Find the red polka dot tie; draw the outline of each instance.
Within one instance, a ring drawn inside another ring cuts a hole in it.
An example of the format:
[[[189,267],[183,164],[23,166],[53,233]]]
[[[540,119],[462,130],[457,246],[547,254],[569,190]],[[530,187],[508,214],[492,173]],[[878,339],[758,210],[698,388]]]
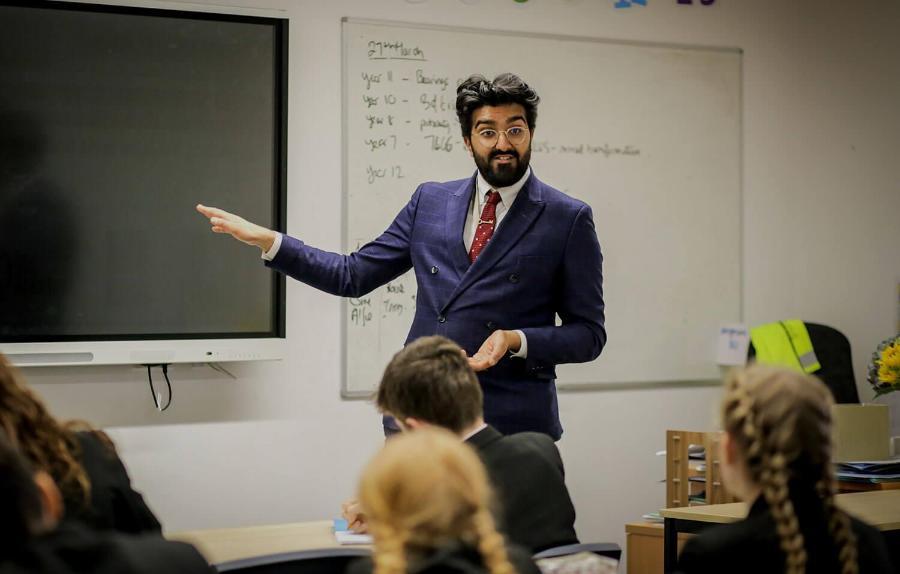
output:
[[[473,263],[490,240],[493,234],[495,228],[496,214],[496,206],[500,200],[500,194],[493,190],[488,193],[469,253],[469,260]]]

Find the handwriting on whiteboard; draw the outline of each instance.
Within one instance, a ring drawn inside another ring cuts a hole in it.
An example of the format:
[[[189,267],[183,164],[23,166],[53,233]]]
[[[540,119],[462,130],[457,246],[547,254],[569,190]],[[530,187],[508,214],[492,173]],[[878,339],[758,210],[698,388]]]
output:
[[[378,320],[411,316],[415,308],[416,296],[413,289],[408,286],[405,279],[401,277],[390,282],[383,288],[371,294],[358,298],[349,298],[349,326],[356,328],[372,328]]]

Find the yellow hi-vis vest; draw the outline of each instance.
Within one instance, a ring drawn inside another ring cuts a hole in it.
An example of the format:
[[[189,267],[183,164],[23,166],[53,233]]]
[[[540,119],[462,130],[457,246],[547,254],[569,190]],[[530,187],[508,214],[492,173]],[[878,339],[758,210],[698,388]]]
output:
[[[762,325],[751,329],[750,334],[751,341],[756,351],[756,359],[758,363],[783,366],[805,373],[812,373],[822,368],[816,356],[805,325],[802,320],[788,320]]]

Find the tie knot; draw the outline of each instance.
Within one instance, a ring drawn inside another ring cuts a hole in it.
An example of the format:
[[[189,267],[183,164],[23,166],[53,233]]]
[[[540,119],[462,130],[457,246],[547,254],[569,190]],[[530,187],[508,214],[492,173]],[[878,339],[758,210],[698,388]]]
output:
[[[499,203],[501,198],[499,193],[493,190],[488,192],[486,200],[486,204],[495,205]]]

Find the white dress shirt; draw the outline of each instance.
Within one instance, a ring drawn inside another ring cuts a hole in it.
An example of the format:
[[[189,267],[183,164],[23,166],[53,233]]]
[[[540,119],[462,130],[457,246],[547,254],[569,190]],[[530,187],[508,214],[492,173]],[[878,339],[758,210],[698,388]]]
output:
[[[495,232],[531,173],[530,166],[523,177],[511,186],[494,189],[484,178],[479,171],[476,180],[476,191],[467,216],[463,238],[467,254],[471,248],[488,192],[494,190],[500,194],[500,202],[496,205],[495,218]]]

